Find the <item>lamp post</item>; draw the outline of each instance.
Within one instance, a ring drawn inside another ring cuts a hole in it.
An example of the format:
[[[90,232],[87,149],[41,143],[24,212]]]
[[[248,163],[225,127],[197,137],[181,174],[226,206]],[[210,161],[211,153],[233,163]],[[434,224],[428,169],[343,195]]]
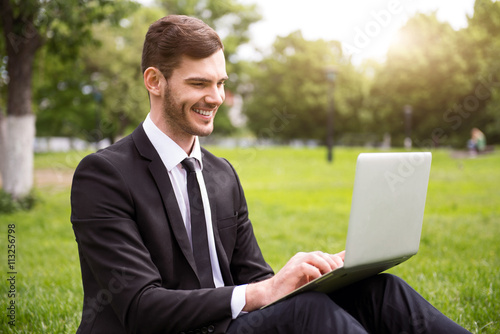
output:
[[[405,105],[404,108],[405,128],[405,134],[404,145],[407,150],[410,150],[412,147],[411,132],[412,124],[412,106],[410,105]]]
[[[338,71],[335,67],[326,67],[326,76],[328,83],[328,96],[327,129],[327,161],[331,163],[333,161],[334,131],[334,97],[333,99],[335,83]]]
[[[102,94],[98,88],[94,87],[93,88],[93,97],[96,104],[95,115],[95,146],[97,151],[99,142],[102,138],[102,134],[100,130],[101,115],[101,111],[100,109],[102,101]]]

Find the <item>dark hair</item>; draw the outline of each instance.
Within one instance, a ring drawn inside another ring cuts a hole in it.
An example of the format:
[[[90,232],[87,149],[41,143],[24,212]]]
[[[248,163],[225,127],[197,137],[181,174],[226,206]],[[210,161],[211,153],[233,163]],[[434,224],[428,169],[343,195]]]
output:
[[[158,20],[151,25],[145,37],[142,56],[142,73],[149,67],[156,67],[162,72],[166,79],[170,77],[174,69],[178,67],[182,54],[197,59],[207,58],[219,50],[223,49],[223,45],[221,39],[215,31],[205,23],[199,19],[182,15],[169,15]]]

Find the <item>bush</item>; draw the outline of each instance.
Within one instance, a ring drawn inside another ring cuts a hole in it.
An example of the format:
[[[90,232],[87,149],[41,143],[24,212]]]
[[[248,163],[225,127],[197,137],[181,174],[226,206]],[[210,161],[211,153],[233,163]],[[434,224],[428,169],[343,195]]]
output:
[[[33,190],[27,195],[23,197],[19,198],[15,198],[10,194],[1,189],[0,190],[0,214],[5,214],[12,213],[18,211],[27,211],[32,209],[35,205],[37,201],[37,196]]]

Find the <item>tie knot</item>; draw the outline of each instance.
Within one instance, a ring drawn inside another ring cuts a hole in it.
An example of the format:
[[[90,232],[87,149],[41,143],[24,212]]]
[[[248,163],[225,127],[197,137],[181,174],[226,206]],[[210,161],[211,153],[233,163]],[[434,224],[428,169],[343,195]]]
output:
[[[186,158],[180,163],[183,165],[184,169],[186,169],[188,173],[194,172],[196,171],[195,166],[195,158],[188,158],[190,157]]]

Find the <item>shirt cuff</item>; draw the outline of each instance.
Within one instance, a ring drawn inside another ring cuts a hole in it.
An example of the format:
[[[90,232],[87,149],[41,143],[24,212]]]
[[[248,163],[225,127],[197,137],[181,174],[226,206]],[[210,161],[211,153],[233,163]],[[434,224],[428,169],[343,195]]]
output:
[[[243,309],[246,304],[246,289],[247,285],[239,285],[241,286],[236,286],[233,290],[232,298],[231,299],[231,303],[232,319],[236,319],[242,312]]]

